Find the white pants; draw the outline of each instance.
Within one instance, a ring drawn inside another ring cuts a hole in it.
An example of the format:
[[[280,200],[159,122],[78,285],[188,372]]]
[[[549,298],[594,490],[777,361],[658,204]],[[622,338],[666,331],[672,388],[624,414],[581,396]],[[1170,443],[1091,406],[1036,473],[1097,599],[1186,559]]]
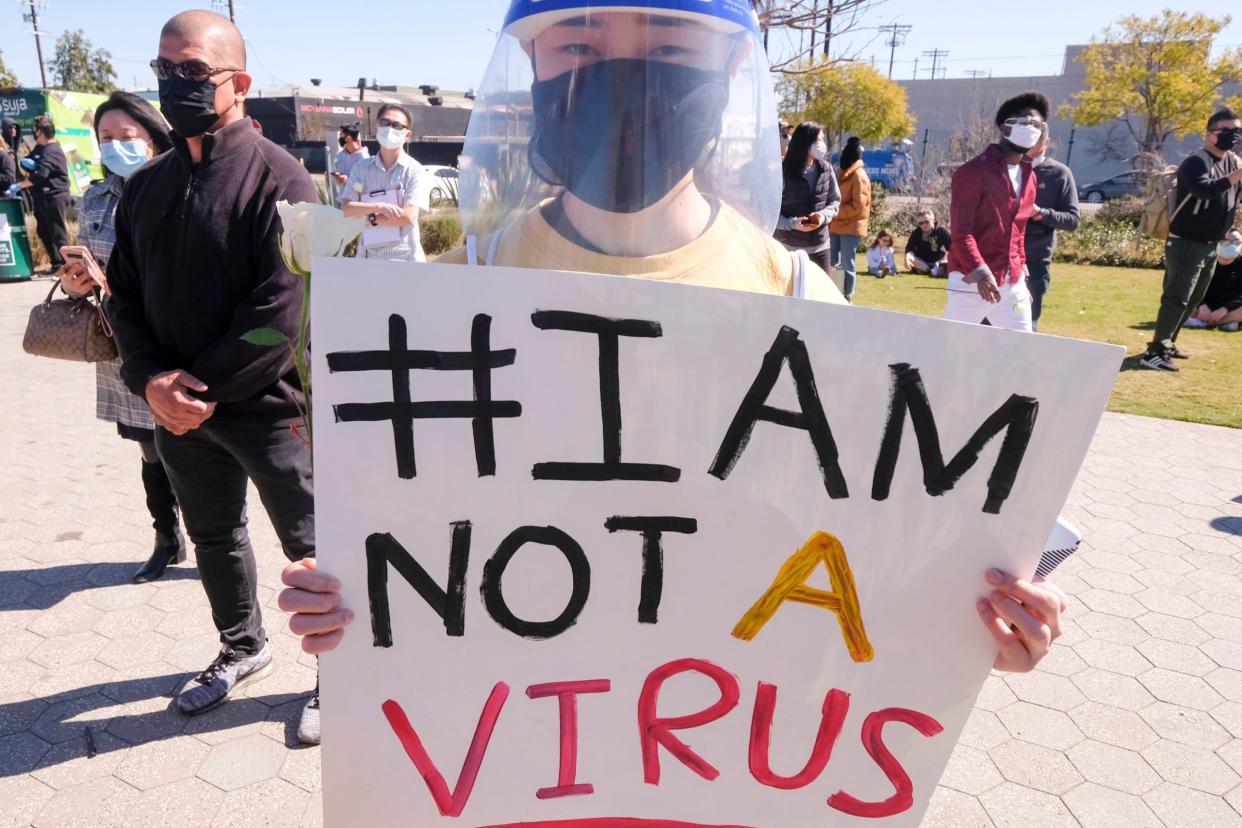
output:
[[[1025,279],[1021,279],[1011,284],[1000,285],[1001,300],[997,303],[990,303],[979,295],[976,285],[965,283],[963,273],[951,272],[948,277],[946,306],[944,315],[946,319],[977,324],[986,322],[998,328],[1024,332],[1033,332],[1031,298]]]

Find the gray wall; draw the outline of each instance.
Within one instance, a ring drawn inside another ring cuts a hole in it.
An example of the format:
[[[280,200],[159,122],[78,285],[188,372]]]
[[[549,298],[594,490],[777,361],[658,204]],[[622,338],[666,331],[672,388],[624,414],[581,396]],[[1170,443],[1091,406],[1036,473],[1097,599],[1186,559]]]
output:
[[[914,149],[916,160],[922,160],[925,129],[928,137],[928,164],[942,160],[951,137],[979,117],[990,124],[1000,102],[1021,92],[1034,90],[1046,93],[1052,104],[1050,126],[1056,146],[1052,154],[1063,161],[1067,156],[1073,123],[1058,116],[1057,109],[1084,88],[1085,68],[1073,58],[1085,47],[1069,46],[1062,74],[1053,76],[926,79],[900,81],[907,93],[912,114],[916,117],[918,126]],[[1070,163],[1079,185],[1088,184],[1130,169],[1128,161],[1100,159],[1098,151],[1101,139],[1109,133],[1108,127],[1088,128],[1076,127]],[[1203,144],[1200,136],[1194,134],[1179,142],[1172,142],[1166,146],[1166,159],[1176,162]],[[1123,153],[1128,156],[1134,152],[1134,142],[1127,138]],[[1128,135],[1120,122],[1114,132]],[[1226,90],[1224,97],[1236,94],[1236,90]]]

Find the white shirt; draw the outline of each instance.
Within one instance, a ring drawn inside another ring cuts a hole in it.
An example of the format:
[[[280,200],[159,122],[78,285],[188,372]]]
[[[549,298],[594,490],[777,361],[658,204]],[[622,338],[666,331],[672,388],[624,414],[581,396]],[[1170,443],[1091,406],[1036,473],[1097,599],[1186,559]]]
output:
[[[1008,165],[1008,172],[1011,183],[1013,187],[1013,193],[1020,198],[1022,189],[1022,168],[1020,164]]]
[[[397,191],[399,195],[397,203],[401,208],[417,204],[419,216],[430,212],[429,201],[431,177],[420,164],[402,150],[392,167],[384,169],[380,155],[360,160],[353,167],[339,197],[340,204],[363,201],[368,194],[378,191]],[[364,257],[424,262],[426,258],[421,246],[419,226],[416,215],[414,224],[402,227],[400,241],[391,246],[363,250]]]

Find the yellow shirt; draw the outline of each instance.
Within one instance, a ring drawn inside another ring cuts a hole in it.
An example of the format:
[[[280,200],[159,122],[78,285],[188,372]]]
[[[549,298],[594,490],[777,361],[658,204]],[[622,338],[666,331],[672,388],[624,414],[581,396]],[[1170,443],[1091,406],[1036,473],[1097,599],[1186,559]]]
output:
[[[715,220],[701,237],[676,251],[644,257],[621,257],[592,252],[566,239],[549,224],[538,207],[529,211],[515,223],[504,229],[492,264],[499,266],[618,275],[779,295],[793,294],[794,263],[790,252],[727,205],[722,203]],[[821,268],[807,260],[803,275],[808,299],[844,304],[844,297]],[[465,247],[448,251],[435,261],[444,263],[468,264]],[[478,240],[478,254],[481,265],[491,244],[491,238]]]

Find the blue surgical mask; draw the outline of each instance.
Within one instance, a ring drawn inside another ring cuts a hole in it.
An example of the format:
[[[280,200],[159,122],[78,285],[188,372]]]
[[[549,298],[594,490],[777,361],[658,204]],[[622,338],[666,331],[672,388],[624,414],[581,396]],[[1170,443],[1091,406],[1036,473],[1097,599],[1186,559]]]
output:
[[[101,144],[101,162],[113,173],[123,178],[127,178],[149,160],[147,143],[140,139],[125,141],[109,141]]]
[[[1219,259],[1232,260],[1237,258],[1242,250],[1242,244],[1231,241],[1219,243],[1217,251]]]

